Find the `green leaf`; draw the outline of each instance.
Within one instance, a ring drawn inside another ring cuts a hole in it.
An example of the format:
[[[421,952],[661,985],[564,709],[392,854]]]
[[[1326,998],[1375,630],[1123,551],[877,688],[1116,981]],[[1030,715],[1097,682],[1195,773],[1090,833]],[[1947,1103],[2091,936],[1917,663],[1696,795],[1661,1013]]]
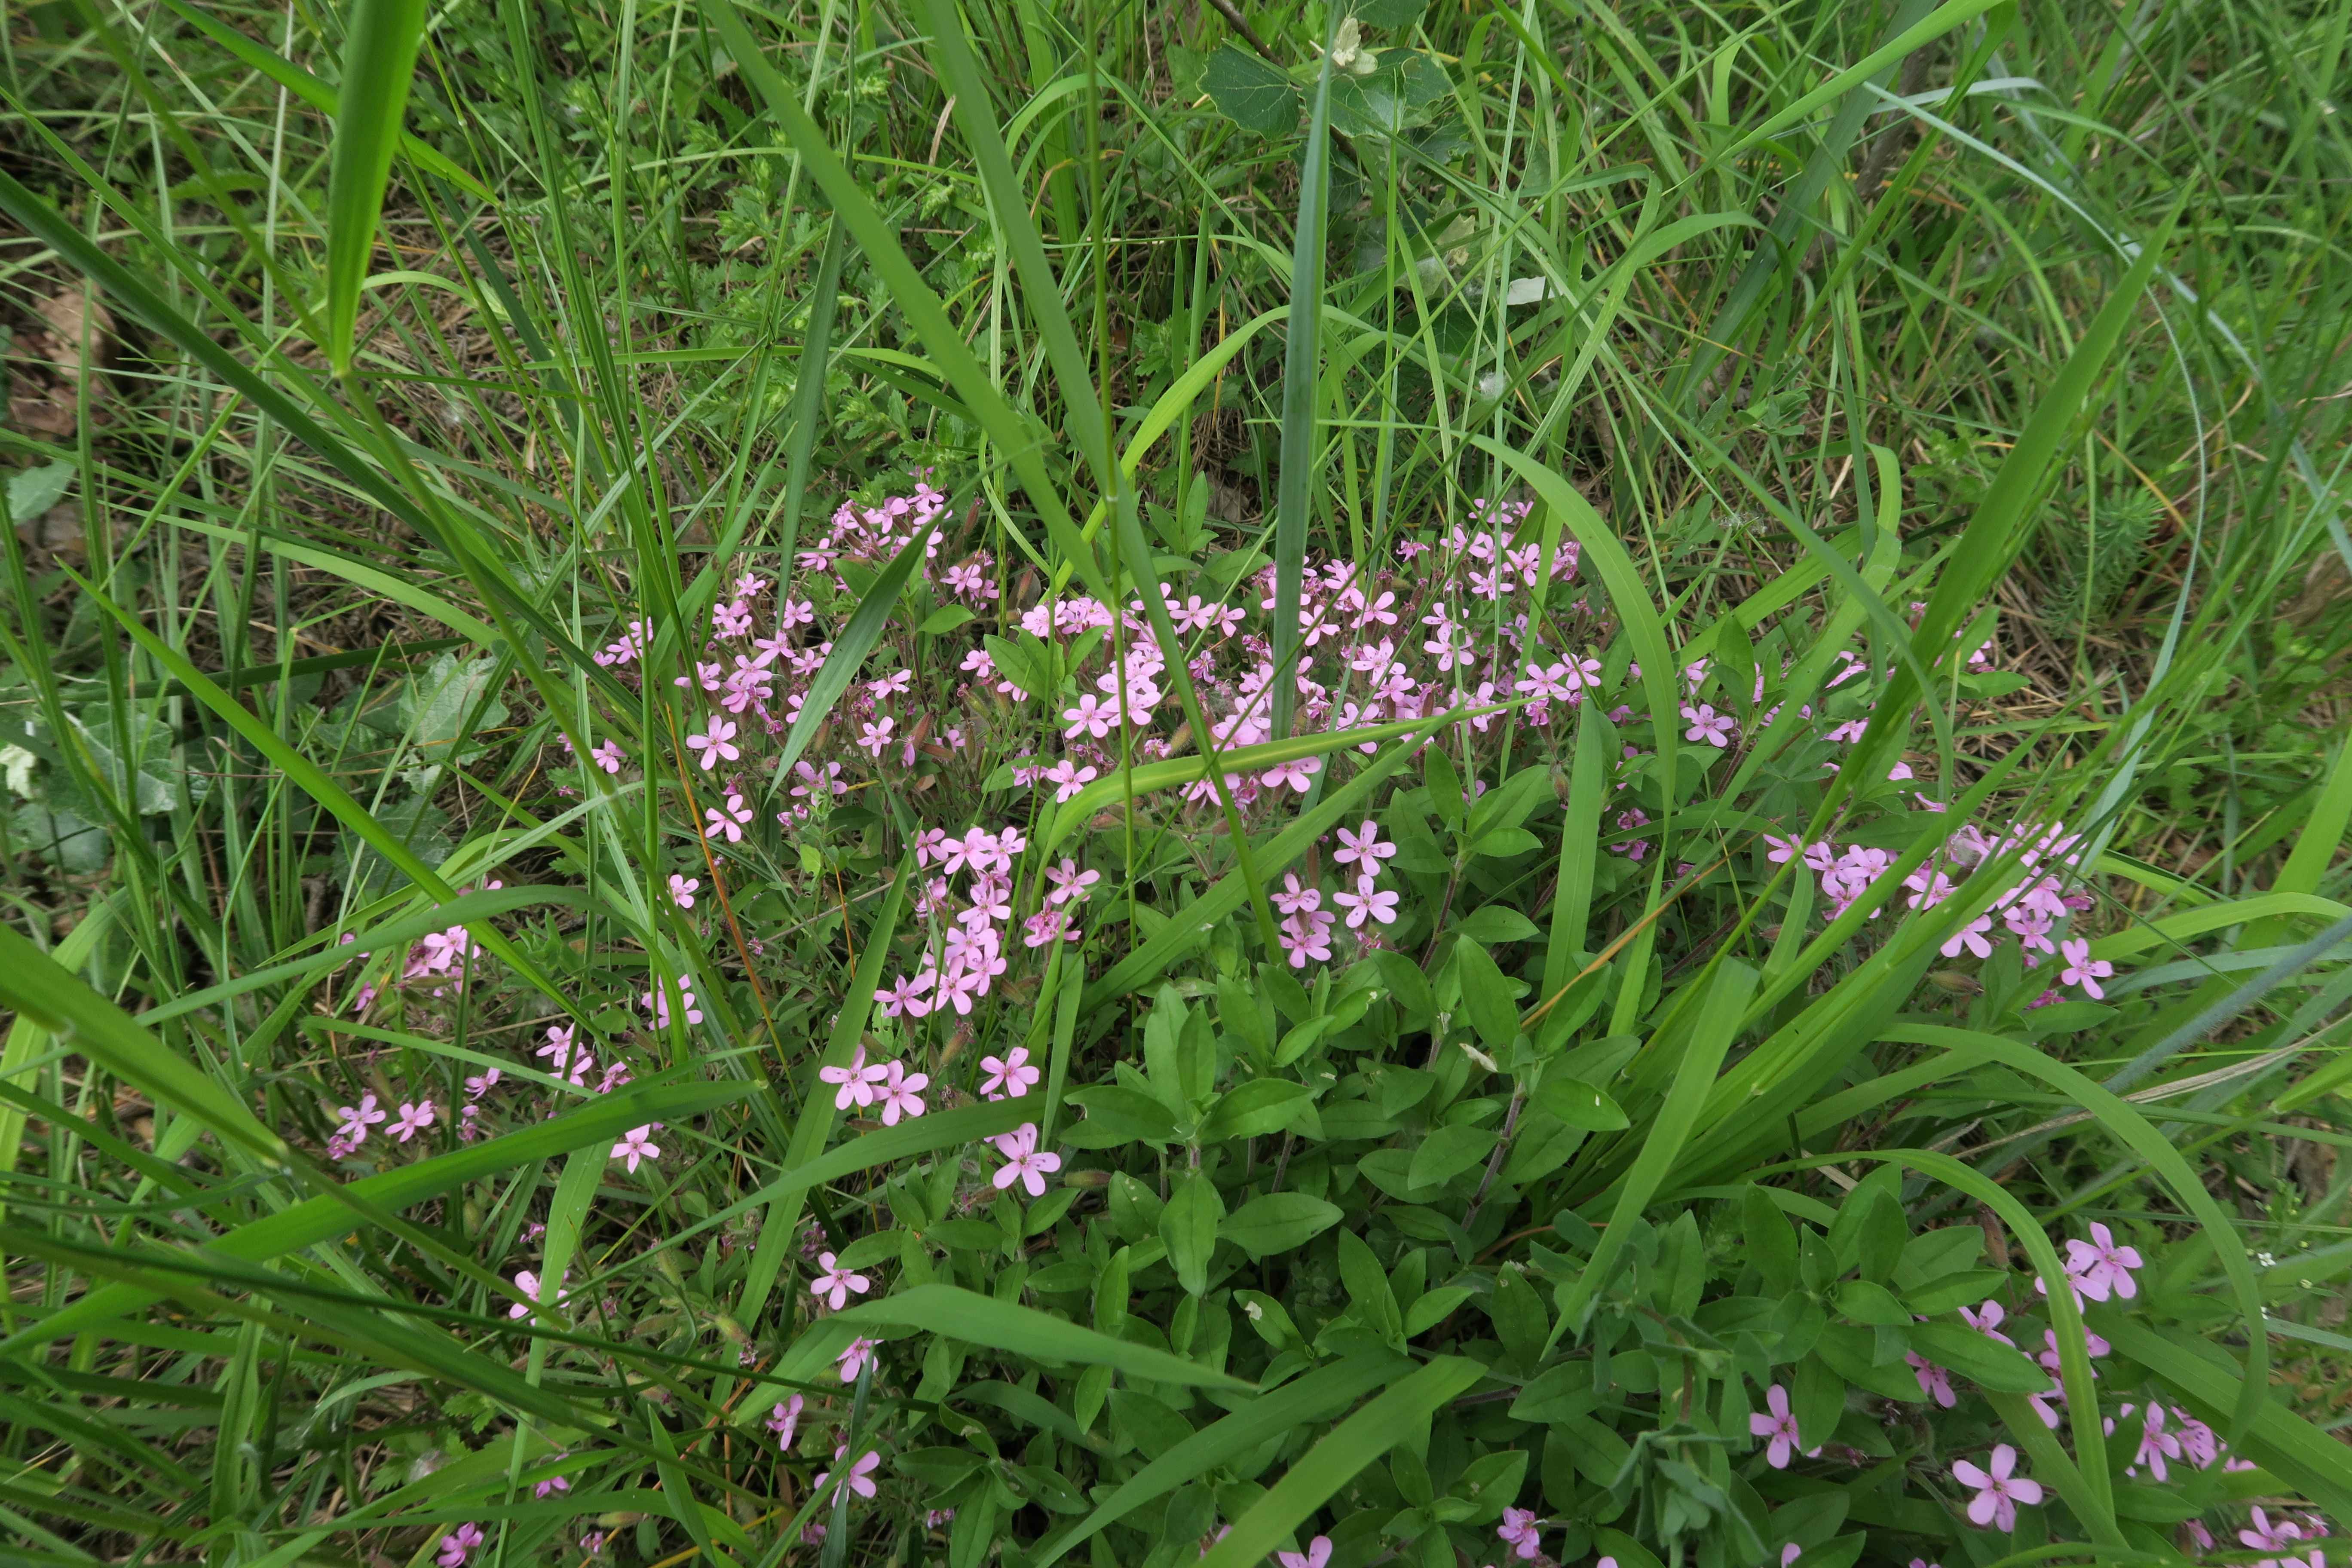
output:
[[[1288,77],[1278,68],[1230,41],[1211,55],[1203,67],[1201,85],[1219,111],[1245,129],[1268,137],[1287,133],[1296,128],[1299,109],[1299,94]]]
[[[78,473],[78,467],[70,461],[59,460],[12,473],[7,479],[7,503],[9,519],[20,525],[38,518],[59,501]]]
[[[824,1320],[829,1323],[902,1327],[924,1331],[1043,1363],[1105,1365],[1141,1381],[1253,1392],[1251,1384],[1169,1352],[1103,1334],[1055,1316],[950,1285],[925,1284],[853,1307]]]
[[[394,154],[401,143],[404,110],[428,14],[425,0],[354,0],[350,14],[340,79],[343,85],[331,148],[327,225],[327,315],[325,349],[337,377],[351,372],[360,296],[371,266],[376,231]]]
[[[1539,929],[1522,913],[1505,905],[1488,903],[1455,922],[1452,929],[1459,935],[1489,946],[1504,942],[1529,941],[1539,934]]]
[[[1328,49],[1318,65],[1294,222],[1287,329],[1284,363],[1273,546],[1276,573],[1273,617],[1269,630],[1273,668],[1287,673],[1295,665],[1303,635],[1301,625],[1302,584],[1315,478],[1321,361],[1320,342],[1330,177],[1329,113],[1332,64]],[[1290,736],[1298,687],[1286,675],[1272,683],[1271,735],[1277,740]],[[1213,96],[1219,61],[1213,59],[1207,82]]]
[[[1595,1248],[1591,1262],[1568,1290],[1554,1337],[1568,1330],[1580,1331],[1603,1284],[1612,1279],[1617,1259],[1632,1237],[1633,1223],[1653,1198],[1689,1138],[1729,1047],[1758,976],[1751,968],[1726,959],[1712,966],[1699,1016],[1690,1031],[1672,1084],[1633,1163],[1619,1184],[1611,1224]]]
[[[1255,1197],[1226,1216],[1219,1225],[1219,1236],[1257,1258],[1294,1250],[1339,1222],[1343,1211],[1339,1206],[1322,1199],[1297,1193],[1276,1193]]]
[[[1995,1392],[2034,1394],[2048,1391],[2053,1384],[2040,1367],[2020,1352],[1962,1324],[1910,1323],[1905,1331],[1917,1354]]]
[[[1182,1288],[1193,1297],[1204,1294],[1208,1287],[1207,1270],[1216,1244],[1224,1210],[1222,1198],[1207,1172],[1192,1171],[1173,1191],[1160,1216],[1160,1234],[1167,1247],[1169,1260]]]
[[[1134,1142],[1163,1144],[1176,1141],[1179,1128],[1165,1105],[1149,1094],[1118,1085],[1106,1085],[1068,1092],[1067,1100],[1086,1111],[1085,1122],[1066,1131],[1066,1140],[1077,1147],[1106,1148]]]
[[[1591,1131],[1612,1131],[1624,1130],[1631,1124],[1628,1116],[1613,1099],[1591,1085],[1575,1079],[1548,1079],[1530,1097],[1530,1103],[1570,1126]],[[1786,1233],[1785,1222],[1780,1228]]]
[[[1302,1084],[1274,1079],[1259,1079],[1240,1085],[1219,1099],[1207,1120],[1201,1135],[1203,1142],[1261,1135],[1291,1126],[1309,1103],[1311,1091]]]
[[[1008,681],[1030,698],[1039,699],[1051,697],[1051,683],[1045,661],[1023,644],[988,634],[982,637],[982,646],[995,669]]]
[[[1254,1568],[1276,1549],[1288,1544],[1295,1530],[1369,1465],[1424,1427],[1430,1415],[1476,1383],[1485,1373],[1480,1364],[1459,1357],[1436,1358],[1375,1397],[1310,1448],[1265,1495],[1234,1521],[1231,1531],[1200,1563],[1197,1568]]]
[[[1494,1129],[1451,1124],[1433,1130],[1412,1153],[1407,1180],[1414,1189],[1443,1184],[1484,1161],[1500,1140]]]
[[[1506,1056],[1518,1033],[1518,1017],[1514,1000],[1497,964],[1478,942],[1465,936],[1456,943],[1453,959],[1458,972],[1464,1008],[1487,1053],[1499,1059]]]
[[[1364,25],[1394,29],[1408,27],[1421,17],[1428,0],[1361,0],[1352,13]]]
[[[210,1075],[176,1054],[130,1015],[38,949],[7,922],[0,922],[0,1003],[60,1038],[71,1040],[74,1050],[161,1103],[194,1118],[221,1137],[252,1150],[276,1169],[286,1170],[292,1156],[285,1142]]]
[[[789,781],[790,771],[857,673],[898,608],[898,599],[912,571],[926,559],[925,551],[933,529],[922,526],[877,577],[848,622],[833,640],[833,649],[810,684],[798,717],[790,729],[773,771],[780,788]]]

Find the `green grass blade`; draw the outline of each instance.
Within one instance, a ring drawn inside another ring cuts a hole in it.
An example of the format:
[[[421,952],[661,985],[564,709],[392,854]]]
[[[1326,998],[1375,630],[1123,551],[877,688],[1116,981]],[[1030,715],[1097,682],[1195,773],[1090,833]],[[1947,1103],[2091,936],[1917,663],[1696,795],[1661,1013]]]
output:
[[[362,285],[368,275],[392,162],[401,143],[405,104],[429,11],[425,0],[352,0],[341,72],[342,90],[331,147],[327,222],[326,343],[322,345],[339,379],[351,374]]]
[[[1108,1366],[1139,1380],[1195,1387],[1250,1391],[1250,1383],[1147,1345],[1111,1337],[1014,1302],[1000,1300],[950,1285],[927,1284],[861,1304],[832,1316],[833,1322],[912,1328],[979,1345],[1011,1355],[1049,1363]]]
[[[1174,1445],[1123,1482],[1071,1530],[1040,1551],[1033,1568],[1046,1568],[1103,1529],[1140,1507],[1300,1426],[1325,1419],[1397,1374],[1408,1363],[1389,1356],[1359,1354],[1318,1369],[1259,1397]]]
[[[1431,1414],[1481,1380],[1486,1370],[1476,1363],[1454,1356],[1434,1359],[1366,1404],[1307,1451],[1263,1498],[1234,1521],[1230,1532],[1200,1562],[1200,1568],[1250,1568],[1289,1542],[1295,1529],[1367,1467],[1424,1426]]]
[[[81,1055],[155,1099],[201,1121],[225,1140],[246,1147],[282,1171],[292,1158],[287,1144],[214,1079],[173,1052],[139,1022],[5,922],[0,922],[0,1002],[54,1035],[72,1039]]]
[[[1299,620],[1304,563],[1309,529],[1319,386],[1319,342],[1330,164],[1329,107],[1332,68],[1328,37],[1317,79],[1295,222],[1285,360],[1274,546],[1276,584],[1270,640],[1276,678],[1272,684],[1271,733],[1278,740],[1290,734],[1297,693],[1290,674],[1303,641]],[[1328,25],[1334,32],[1340,23],[1335,7]]]

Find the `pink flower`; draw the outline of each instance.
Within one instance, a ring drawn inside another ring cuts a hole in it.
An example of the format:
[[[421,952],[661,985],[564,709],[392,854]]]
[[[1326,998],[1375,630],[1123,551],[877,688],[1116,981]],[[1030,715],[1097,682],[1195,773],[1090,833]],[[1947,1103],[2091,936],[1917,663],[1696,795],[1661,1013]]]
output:
[[[1948,1409],[1955,1406],[1956,1397],[1948,1371],[1912,1352],[1906,1352],[1905,1359],[1912,1368],[1922,1393],[1933,1398],[1937,1405]]]
[[[463,1568],[473,1550],[483,1543],[484,1535],[473,1521],[459,1523],[455,1530],[441,1539],[436,1563],[442,1568]]]
[[[2000,1332],[1999,1328],[2005,1317],[2005,1310],[1998,1300],[1987,1300],[1979,1309],[1973,1310],[1964,1307],[1958,1309],[1959,1314],[1971,1328],[2000,1343],[2014,1347],[2014,1342]]]
[[[766,1424],[767,1429],[778,1436],[781,1450],[789,1453],[804,1405],[803,1397],[796,1393],[786,1401],[775,1405]]]
[[[900,975],[894,987],[876,990],[875,998],[886,1017],[898,1017],[902,1013],[919,1019],[930,1011],[931,1005],[926,995],[934,983],[934,974],[929,971],[913,977]]]
[[[673,872],[668,879],[669,892],[674,903],[680,908],[692,910],[696,901],[695,896],[700,886],[698,879],[690,879]]]
[[[1780,1555],[1780,1568],[1790,1568],[1800,1558],[1802,1550],[1799,1543],[1791,1542],[1784,1544]]]
[[[2157,1482],[2168,1480],[2168,1460],[2182,1458],[2184,1446],[2180,1436],[2165,1429],[2167,1413],[2162,1406],[2151,1402],[2145,1412],[2142,1436],[2136,1456],[2136,1465],[2147,1465]],[[2130,1415],[2130,1406],[2125,1406],[2124,1415]]]
[[[399,1108],[399,1117],[387,1131],[401,1142],[405,1143],[417,1132],[433,1124],[436,1113],[434,1102],[428,1098],[413,1104],[404,1101]]]
[[[2133,1247],[2116,1245],[2107,1226],[2095,1221],[2090,1226],[2092,1240],[2069,1239],[2067,1268],[2084,1295],[2095,1300],[2106,1300],[2111,1293],[2121,1300],[2136,1296],[2137,1287],[2130,1270],[2143,1267],[2142,1258]]]
[[[877,758],[888,745],[896,720],[886,715],[877,723],[868,722],[861,724],[861,731],[857,744]]]
[[[1291,967],[1302,970],[1308,962],[1328,962],[1332,955],[1328,937],[1337,921],[1336,915],[1327,912],[1307,911],[1292,916],[1281,922],[1276,934]]]
[[[1116,705],[1107,705],[1091,693],[1080,694],[1076,706],[1064,710],[1062,717],[1069,725],[1065,737],[1073,741],[1082,738],[1102,739],[1109,735],[1118,726],[1119,715]]]
[[[1954,1463],[1951,1470],[1956,1481],[1978,1492],[1968,1506],[1968,1518],[1979,1527],[1990,1525],[2005,1532],[2015,1530],[2018,1505],[2040,1505],[2044,1492],[2041,1484],[2028,1478],[2013,1474],[2018,1458],[2017,1449],[2004,1443],[1992,1448],[1988,1469],[1964,1460]]]
[[[738,727],[715,714],[709,719],[706,731],[688,734],[685,742],[688,749],[698,754],[699,765],[704,772],[713,771],[719,761],[735,761],[740,757],[740,750],[731,742]]]
[[[1706,743],[1719,749],[1727,747],[1736,723],[1730,715],[1718,712],[1709,705],[1702,704],[1695,708],[1685,703],[1681,709],[1682,716],[1690,722],[1684,738],[1690,742]]]
[[[1023,1098],[1041,1078],[1041,1070],[1028,1060],[1030,1053],[1025,1046],[1011,1047],[1003,1060],[992,1055],[982,1058],[982,1065],[990,1076],[983,1080],[980,1089],[983,1099]]]
[[[1081,793],[1085,786],[1098,776],[1098,770],[1091,765],[1079,769],[1072,759],[1066,758],[1045,772],[1044,781],[1056,785],[1055,797],[1056,804],[1066,802]]]
[[[1768,1463],[1774,1468],[1786,1468],[1794,1454],[1803,1452],[1809,1457],[1820,1449],[1803,1450],[1797,1422],[1790,1408],[1786,1389],[1776,1383],[1767,1389],[1768,1413],[1750,1413],[1751,1436],[1769,1439],[1767,1453]]]
[[[1942,944],[1941,951],[1946,957],[1958,957],[1963,948],[1979,959],[1990,957],[1992,949],[1986,934],[1991,930],[1992,919],[1989,913],[1979,917],[1961,928]]]
[[[367,1128],[385,1121],[389,1113],[379,1108],[376,1096],[371,1092],[362,1095],[357,1107],[346,1106],[338,1108],[338,1115],[342,1120],[339,1131],[343,1138],[354,1145],[364,1142]]]
[[[1360,928],[1368,918],[1384,925],[1395,923],[1400,897],[1396,891],[1376,889],[1371,877],[1368,875],[1360,879],[1357,892],[1341,891],[1336,894],[1334,900],[1339,907],[1349,911],[1346,923],[1351,930]]]
[[[865,1294],[871,1289],[870,1278],[838,1266],[835,1253],[826,1251],[819,1254],[817,1261],[823,1270],[813,1281],[810,1288],[813,1294],[825,1300],[827,1306],[835,1311],[843,1309],[850,1294]]]
[[[881,1461],[878,1452],[870,1450],[852,1464],[835,1489],[836,1498],[841,1497],[843,1489],[862,1498],[871,1499],[877,1494],[877,1486],[871,1476]],[[819,1473],[813,1483],[813,1489],[822,1489],[830,1475],[830,1471]],[[835,1458],[837,1463],[841,1456],[841,1450],[836,1450]]]
[[[2105,994],[2097,981],[2114,974],[2113,964],[2107,961],[2092,959],[2089,955],[2089,942],[2086,939],[2065,938],[2059,944],[2065,965],[2060,977],[2063,984],[2079,985],[2092,999],[2102,999]]]
[[[887,1079],[889,1069],[886,1065],[866,1063],[863,1045],[855,1048],[850,1063],[843,1067],[823,1067],[819,1071],[820,1080],[838,1086],[835,1106],[839,1110],[870,1107],[877,1098],[875,1086]]]
[[[1073,858],[1065,857],[1058,865],[1046,867],[1045,876],[1054,886],[1045,895],[1047,904],[1059,905],[1075,901],[1083,901],[1090,896],[1090,887],[1100,879],[1101,872],[1093,869],[1080,870]]]
[[[838,1359],[840,1380],[845,1384],[855,1383],[866,1367],[873,1362],[879,1341],[873,1338],[860,1337],[854,1340],[841,1353]]]
[[[1045,1175],[1059,1171],[1063,1163],[1059,1154],[1037,1151],[1038,1129],[1034,1123],[1025,1123],[1012,1132],[998,1136],[992,1141],[1008,1163],[993,1173],[992,1182],[997,1190],[1008,1190],[1019,1180],[1033,1197],[1042,1196],[1045,1191]]]
[[[1302,886],[1296,873],[1286,873],[1284,889],[1270,894],[1270,902],[1286,915],[1315,910],[1320,908],[1321,895],[1319,889]]]
[[[520,1292],[534,1302],[546,1305],[546,1298],[539,1277],[530,1271],[522,1269],[514,1276],[514,1282]],[[509,1319],[521,1319],[530,1314],[530,1309],[520,1302],[509,1307]],[[560,1282],[554,1295],[556,1303],[560,1304],[568,1299],[568,1290],[562,1288]]]
[[[751,822],[753,814],[751,808],[745,805],[741,795],[730,793],[727,797],[724,808],[706,808],[704,837],[709,838],[723,836],[730,844],[741,840],[743,827]]]
[[[1514,1547],[1516,1555],[1522,1559],[1532,1561],[1539,1555],[1539,1532],[1537,1514],[1531,1510],[1506,1507],[1503,1521],[1496,1532],[1500,1539]]]
[[[1311,1539],[1305,1553],[1282,1551],[1276,1552],[1280,1568],[1326,1568],[1332,1554],[1332,1542],[1327,1535],[1317,1535]]]
[[[610,774],[617,774],[625,762],[625,753],[615,742],[608,739],[592,750],[589,754],[592,761]]]
[[[612,1147],[611,1158],[625,1160],[631,1174],[636,1171],[641,1161],[656,1161],[661,1153],[660,1147],[649,1142],[649,1135],[655,1127],[650,1123],[628,1130],[624,1139]]]
[[[1333,855],[1335,862],[1341,865],[1356,864],[1361,876],[1375,876],[1381,868],[1381,862],[1398,854],[1398,846],[1392,842],[1383,843],[1379,840],[1377,824],[1368,817],[1363,822],[1360,832],[1352,834],[1344,826],[1337,830],[1340,847]]]
[[[925,1104],[919,1095],[929,1084],[928,1075],[920,1073],[907,1074],[900,1063],[893,1062],[887,1065],[886,1080],[880,1092],[881,1120],[885,1126],[894,1126],[903,1117],[919,1117],[925,1113]]]
[[[1310,789],[1313,776],[1321,769],[1320,758],[1307,757],[1278,763],[1258,774],[1260,781],[1268,789],[1279,788],[1286,783],[1296,793],[1304,794]]]

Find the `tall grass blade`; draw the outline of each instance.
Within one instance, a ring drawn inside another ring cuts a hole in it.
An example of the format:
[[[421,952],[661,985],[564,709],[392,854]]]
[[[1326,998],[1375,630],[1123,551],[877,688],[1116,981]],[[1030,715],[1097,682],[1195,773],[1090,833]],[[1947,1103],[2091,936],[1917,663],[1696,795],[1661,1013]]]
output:
[[[375,236],[394,157],[402,143],[405,104],[428,14],[426,0],[353,0],[342,62],[341,99],[331,146],[327,219],[327,354],[337,378],[348,378],[354,355],[357,318],[362,285],[371,268]]]

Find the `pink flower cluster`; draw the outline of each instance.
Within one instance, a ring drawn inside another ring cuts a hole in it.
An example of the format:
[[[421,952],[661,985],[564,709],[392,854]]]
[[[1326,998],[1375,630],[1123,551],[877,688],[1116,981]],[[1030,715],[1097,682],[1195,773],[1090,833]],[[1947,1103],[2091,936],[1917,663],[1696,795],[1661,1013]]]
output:
[[[1960,927],[1940,948],[1945,957],[1990,958],[1998,940],[2015,939],[2028,968],[2038,967],[2043,954],[2059,952],[2063,960],[2063,983],[2081,986],[2092,999],[2105,995],[2097,982],[2114,973],[2112,963],[2090,958],[2088,939],[2053,936],[2059,922],[2090,907],[2087,895],[2067,892],[2057,868],[2079,868],[2082,836],[2065,832],[2062,825],[2018,824],[2003,834],[1987,835],[1968,825],[1950,835],[1942,855],[1916,868],[1903,879],[1906,909],[1931,909],[1961,891],[1973,870],[2016,848],[2022,874],[1995,893],[1990,910]],[[1895,861],[1888,850],[1864,845],[1811,844],[1766,833],[1767,859],[1775,865],[1797,858],[1815,873],[1830,920],[1846,912]],[[1869,910],[1867,919],[1884,914],[1884,906]],[[1994,931],[1996,915],[2004,929]]]
[[[845,1066],[819,1068],[820,1080],[836,1086],[835,1103],[836,1110],[866,1109],[879,1105],[879,1117],[885,1125],[895,1125],[903,1118],[922,1116],[927,1109],[920,1093],[929,1086],[928,1074],[908,1072],[901,1062],[867,1062],[863,1044],[855,1048],[851,1061]]]

